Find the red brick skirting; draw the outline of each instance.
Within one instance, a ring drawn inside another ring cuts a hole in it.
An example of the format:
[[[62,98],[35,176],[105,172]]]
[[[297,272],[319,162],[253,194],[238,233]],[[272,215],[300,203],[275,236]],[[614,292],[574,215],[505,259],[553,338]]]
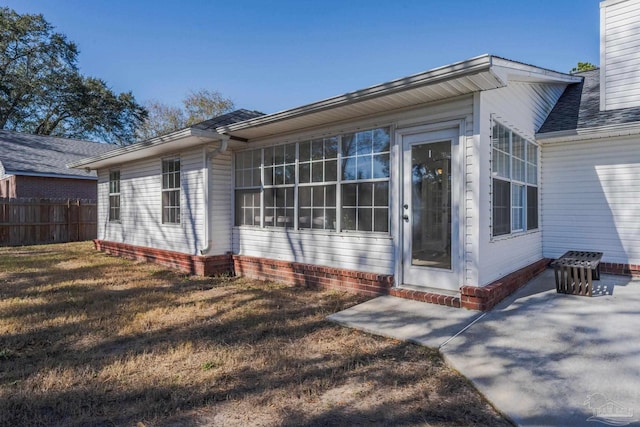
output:
[[[546,269],[551,260],[544,258],[532,264],[505,276],[498,280],[484,287],[464,286],[460,287],[461,297],[461,306],[468,309],[485,311],[489,310],[502,300],[514,292]]]
[[[138,246],[115,242],[99,240],[94,240],[94,244],[95,248],[106,253],[134,260],[151,262],[182,271],[186,273],[204,276],[212,276],[218,274],[226,274],[230,273],[231,267],[230,255],[206,256],[197,256],[185,254],[177,252]]]
[[[460,308],[461,304],[460,298],[446,295],[422,291],[414,290],[403,288],[392,288],[388,293],[392,296],[423,302],[447,306],[451,307]]]
[[[640,277],[640,265],[636,265],[613,263],[600,263],[600,269],[601,273],[602,273],[631,276]]]
[[[268,280],[277,281],[314,288],[332,289],[348,291],[370,296],[387,295],[393,284],[393,276],[342,269],[316,265],[237,255],[233,255],[233,261],[235,274],[261,280]]]

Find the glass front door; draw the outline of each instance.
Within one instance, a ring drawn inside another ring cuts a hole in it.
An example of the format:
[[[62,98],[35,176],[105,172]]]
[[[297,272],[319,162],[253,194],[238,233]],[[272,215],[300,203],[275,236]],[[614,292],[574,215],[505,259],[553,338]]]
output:
[[[456,173],[458,146],[458,130],[449,130],[403,135],[403,197],[402,218],[404,242],[403,247],[403,284],[457,290],[460,284],[458,276],[459,269],[455,261],[457,252],[458,224],[456,212],[458,208],[456,187],[459,178]]]
[[[411,198],[411,208],[412,252],[411,261],[412,265],[447,269],[451,269],[451,140],[438,142],[411,145],[411,177],[412,181]]]

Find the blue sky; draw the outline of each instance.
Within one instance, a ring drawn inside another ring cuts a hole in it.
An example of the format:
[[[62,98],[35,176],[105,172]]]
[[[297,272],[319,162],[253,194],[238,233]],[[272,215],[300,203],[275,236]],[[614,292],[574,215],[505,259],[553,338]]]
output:
[[[188,91],[203,88],[217,90],[234,100],[237,107],[259,110],[268,113],[294,107],[487,53],[560,71],[569,71],[578,61],[599,62],[599,0],[544,0],[528,1],[506,0],[410,0],[382,1],[374,0],[310,1],[190,0],[170,1],[130,0],[5,0],[3,4],[21,13],[39,13],[80,47],[79,65],[83,73],[104,79],[116,91],[132,91],[139,102],[152,99],[177,106]]]

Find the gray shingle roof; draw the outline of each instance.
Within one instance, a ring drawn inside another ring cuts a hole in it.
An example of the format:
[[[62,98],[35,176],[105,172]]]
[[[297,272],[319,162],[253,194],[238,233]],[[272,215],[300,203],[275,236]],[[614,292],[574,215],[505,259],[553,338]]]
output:
[[[82,178],[96,178],[95,172],[66,168],[67,164],[80,159],[97,155],[116,148],[114,145],[55,137],[34,135],[4,130],[0,130],[0,162],[7,173],[19,175],[61,175]]]
[[[575,74],[584,78],[582,83],[571,84],[567,87],[538,133],[544,133],[592,128],[610,125],[631,123],[640,121],[640,107],[627,108],[605,111],[600,111],[600,70],[596,69]]]
[[[257,117],[265,115],[264,113],[253,110],[253,111],[245,109],[240,109],[221,115],[194,125],[195,128],[206,130],[215,130],[216,128],[251,119]]]

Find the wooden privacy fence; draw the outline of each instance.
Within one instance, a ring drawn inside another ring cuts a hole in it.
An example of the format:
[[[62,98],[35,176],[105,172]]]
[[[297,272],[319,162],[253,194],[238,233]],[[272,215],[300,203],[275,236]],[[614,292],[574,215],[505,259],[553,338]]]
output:
[[[92,200],[53,199],[34,199],[22,198],[14,199],[0,198],[0,246],[12,246],[63,242],[80,241],[95,239],[97,235],[97,202]]]

